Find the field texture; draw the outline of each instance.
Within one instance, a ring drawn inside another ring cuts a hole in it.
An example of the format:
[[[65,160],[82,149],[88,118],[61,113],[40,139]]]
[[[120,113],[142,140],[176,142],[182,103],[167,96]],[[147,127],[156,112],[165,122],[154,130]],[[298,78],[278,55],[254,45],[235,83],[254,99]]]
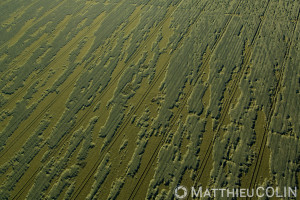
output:
[[[214,188],[254,188],[258,186],[287,187],[299,187],[300,155],[300,25],[299,20],[300,0],[87,0],[0,0],[0,9],[0,199],[125,199],[174,199],[174,188],[181,184],[187,187],[198,186]]]

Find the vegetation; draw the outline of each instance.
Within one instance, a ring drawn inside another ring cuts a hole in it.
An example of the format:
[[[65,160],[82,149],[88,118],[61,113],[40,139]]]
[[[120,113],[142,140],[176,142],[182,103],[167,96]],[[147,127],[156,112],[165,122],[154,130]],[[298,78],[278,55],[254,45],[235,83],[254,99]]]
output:
[[[174,189],[179,185],[208,188],[254,188],[258,186],[275,186],[282,192],[284,187],[299,187],[299,98],[300,50],[299,1],[251,1],[229,0],[218,1],[200,0],[108,0],[66,0],[62,1],[30,0],[3,0],[0,4],[1,17],[0,35],[0,199],[174,199]]]

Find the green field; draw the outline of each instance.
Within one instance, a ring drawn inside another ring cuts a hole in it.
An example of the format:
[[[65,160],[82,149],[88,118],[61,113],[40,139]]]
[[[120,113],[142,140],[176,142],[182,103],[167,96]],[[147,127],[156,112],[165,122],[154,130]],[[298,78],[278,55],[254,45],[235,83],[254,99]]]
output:
[[[216,0],[51,0],[1,0],[0,5],[0,164],[0,199],[27,199],[31,200],[46,199],[177,199],[174,190],[177,186],[233,189],[266,187],[275,187],[282,194],[285,187],[299,188],[300,156],[300,19],[300,0]],[[245,199],[234,197],[224,198],[219,194],[202,199]],[[272,198],[273,199],[299,199],[295,197]],[[193,199],[189,191],[188,199]]]

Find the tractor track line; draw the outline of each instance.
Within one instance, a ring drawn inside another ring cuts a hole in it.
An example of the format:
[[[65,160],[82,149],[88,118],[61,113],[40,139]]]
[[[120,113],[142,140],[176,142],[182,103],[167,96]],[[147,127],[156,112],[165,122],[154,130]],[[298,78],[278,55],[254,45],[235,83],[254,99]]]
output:
[[[130,63],[133,59],[134,60],[137,55],[142,51],[142,46],[144,45],[140,45],[140,46],[136,52],[129,58],[127,62],[122,69],[112,81],[110,81],[110,85],[104,88],[102,92],[98,98],[100,98],[101,99],[112,86],[120,77],[123,73],[126,68]],[[150,39],[150,37],[153,37],[159,30],[161,26],[165,23],[166,19],[162,21],[161,21],[157,27],[155,29],[144,42],[145,43],[147,43]],[[80,123],[76,124],[77,128],[80,125],[85,118],[90,112],[92,107],[92,105],[90,105],[87,110],[87,111],[80,119]],[[51,155],[52,155],[59,151],[61,149],[57,149],[57,147],[62,145],[64,141],[68,141],[66,140],[72,135],[69,135],[69,137],[66,137],[62,139],[60,143],[56,146],[55,147],[56,151],[53,150],[50,154]],[[42,169],[41,167],[37,169],[33,175],[34,177],[37,173],[37,172],[41,170]],[[132,20],[128,25],[129,25],[139,16],[135,16]],[[23,193],[23,188],[20,190],[22,194]],[[94,102],[96,102],[96,98],[95,97]],[[21,194],[17,194],[17,196],[20,196]],[[167,16],[170,17],[171,13]],[[74,128],[74,127],[70,129],[73,130]],[[48,159],[52,157],[50,156],[49,156]],[[31,180],[33,181],[32,177]],[[149,0],[148,4],[150,2]],[[44,162],[46,162],[45,160]],[[25,187],[24,185],[23,187]]]
[[[52,8],[52,12],[50,9],[50,12],[45,15],[44,15],[40,18],[34,21],[35,22],[31,25],[30,26],[27,30],[28,30],[34,26],[46,17],[48,16],[58,8],[59,8],[59,6],[66,0],[64,0],[60,2],[59,1],[57,5]],[[11,39],[14,39],[12,38],[11,38],[1,45],[0,50],[1,50],[7,46]],[[22,9],[27,9],[33,5],[35,4],[42,3],[40,2],[41,1],[32,3],[24,8]],[[9,69],[8,70],[10,71],[16,68],[14,67]],[[29,52],[27,55],[28,55],[31,53]],[[19,32],[16,33],[16,34],[17,35]],[[3,77],[2,75],[1,78]],[[57,3],[56,1],[55,3]],[[17,10],[16,12],[18,12]],[[42,4],[41,5],[42,7]],[[22,27],[21,28],[22,30]]]
[[[0,156],[1,159],[12,147],[16,141],[18,141],[23,134],[24,133],[29,129],[30,129],[33,124],[43,116],[52,105],[56,102],[59,97],[73,85],[84,72],[85,72],[86,68],[85,68],[77,74],[70,82],[70,83],[61,90],[51,101],[38,115],[38,116],[33,119],[24,129],[13,141],[11,146],[6,148],[4,149],[6,150],[1,151]],[[130,26],[133,22],[138,16],[135,16],[123,29],[128,26]],[[114,79],[112,84],[114,84],[117,80],[118,79]],[[105,93],[101,95],[104,96],[107,91],[104,91],[105,89],[102,91]],[[120,71],[119,73],[121,73]]]
[[[37,175],[37,174],[39,171],[35,171],[34,174],[29,178],[31,179],[28,179],[24,185],[18,193],[11,199],[15,200],[16,198],[16,200],[20,198],[20,197],[23,193],[30,185],[30,183],[34,180],[34,176]],[[41,171],[42,167],[39,167],[39,168]]]
[[[129,198],[130,199],[134,199],[139,189],[150,169],[157,156],[162,145],[165,144],[169,136],[168,131],[169,133],[172,129],[172,128],[176,122],[187,102],[188,98],[191,94],[193,90],[192,87],[191,88],[184,97],[183,103],[181,107],[178,110],[171,122],[170,128],[166,131],[167,134],[163,136],[151,157],[149,162],[148,162],[145,170],[143,171],[142,176],[138,181],[138,182],[131,194]],[[195,84],[195,86],[202,76],[205,69],[209,66],[209,62],[211,58],[211,56],[214,51],[219,43],[222,39],[229,25],[232,18],[232,15],[228,21],[227,21],[220,34],[212,46],[210,54],[207,56],[202,65],[202,67],[199,71],[198,75],[196,79]],[[235,9],[235,12],[239,6],[241,2],[240,1],[238,5]],[[197,17],[197,18],[200,17],[200,12]]]
[[[11,60],[12,62],[8,63],[11,67],[3,71],[1,75],[0,76],[1,82],[6,80],[3,78],[6,77],[7,77],[9,73],[10,73],[14,70],[15,70],[19,67],[21,68],[23,65],[22,66],[16,65],[14,61],[16,57],[17,58],[22,55],[22,54],[26,49],[30,47],[30,45],[24,49],[21,53]],[[64,0],[61,2],[57,4],[48,14],[44,15],[32,24],[26,31],[27,33],[27,31],[53,12],[62,4]],[[7,44],[14,38],[11,38],[1,45],[0,50],[7,46]],[[27,51],[23,57],[30,57],[28,56],[34,52],[32,51]],[[41,40],[43,41],[37,43],[34,47],[36,50],[44,40]],[[37,38],[33,43],[37,41],[42,37],[45,33],[41,35],[41,37]],[[53,33],[48,36],[48,37],[52,37],[54,33]],[[2,107],[8,102],[6,102],[0,107]],[[32,3],[29,7],[32,5],[38,3],[36,2],[37,3]],[[16,63],[20,62],[20,57],[17,62]],[[17,35],[19,32],[15,34]],[[16,44],[18,42],[17,40]],[[21,39],[20,37],[19,40]],[[13,44],[12,46],[14,46]],[[21,28],[22,30],[22,27]],[[12,65],[14,66],[11,66]]]
[[[283,73],[284,75],[285,68],[293,41],[293,40],[298,22],[299,21],[300,9],[299,9],[296,22],[295,23],[292,33],[291,40],[286,50],[284,57],[283,63],[281,68],[280,71],[279,79],[276,86],[275,92],[272,98],[271,107],[270,111],[268,115],[266,125],[264,126],[264,130],[262,142],[260,146],[258,155],[257,159],[255,163],[253,175],[252,175],[249,187],[251,189],[255,186],[262,162],[265,148],[266,146],[267,140],[267,136],[270,129],[270,126],[271,120],[274,114],[276,104],[278,99],[278,95],[281,89],[282,85]]]
[[[17,137],[12,143],[14,144],[15,142],[19,140],[18,137],[22,136],[22,134],[26,132],[30,127],[31,129],[32,124],[33,124],[39,119],[40,119],[45,112],[53,105],[60,95],[64,93],[64,91],[68,91],[66,90],[70,88],[70,86],[71,86],[76,82],[79,76],[87,69],[85,68],[74,77],[66,87],[61,90],[63,91],[60,91],[48,105],[39,113],[37,117],[35,117],[33,121],[29,123],[29,125],[22,131],[21,132]],[[6,154],[13,145],[11,147],[7,147],[3,154],[1,151],[0,158],[1,158]],[[126,27],[130,25],[137,17],[136,15],[132,20],[132,21],[127,24]],[[116,78],[114,79],[113,80],[113,85],[117,80],[117,78]],[[107,93],[105,93],[100,96],[103,96]],[[105,92],[105,89],[102,91]],[[124,26],[123,30],[125,28]]]
[[[195,186],[202,176],[212,152],[214,143],[215,143],[216,139],[217,138],[222,125],[223,125],[226,115],[227,114],[230,107],[232,100],[236,93],[238,86],[238,84],[243,76],[250,60],[251,56],[253,52],[252,51],[255,44],[257,38],[259,34],[263,23],[263,19],[260,19],[259,25],[258,26],[255,32],[255,34],[249,46],[249,50],[245,52],[245,58],[240,71],[237,76],[237,78],[232,87],[232,92],[227,100],[225,100],[224,107],[222,110],[221,115],[220,121],[217,127],[214,135],[212,140],[210,142],[209,147],[204,156],[204,160],[197,171],[196,180],[195,178],[194,186]],[[267,5],[264,11],[263,16],[264,16],[269,6],[270,0],[268,0]]]
[[[167,69],[168,63],[169,65],[169,59],[164,66],[158,74],[150,86],[149,86],[144,94],[137,104],[130,112],[127,116],[127,118],[125,121],[118,130],[114,137],[112,142],[111,142],[106,146],[102,149],[100,157],[96,162],[92,168],[89,172],[87,177],[85,177],[84,181],[79,185],[80,189],[77,189],[77,190],[73,196],[72,194],[71,200],[72,198],[76,199],[77,198],[84,187],[88,182],[102,161],[106,152],[108,152],[115,143],[119,137],[123,129],[124,130],[126,128],[131,119],[131,116],[133,116],[133,114],[137,112],[137,111],[140,107],[145,99],[146,98],[153,87],[164,73]],[[176,9],[166,17],[165,18],[163,21],[164,23]],[[181,42],[183,41],[181,37],[180,43]],[[180,2],[178,5],[179,6]]]
[[[6,101],[2,106],[1,106],[4,110],[6,106],[7,106],[16,101],[14,100],[19,97],[24,91],[28,90],[29,87],[37,80],[33,79],[37,76],[42,76],[47,72],[50,67],[55,65],[56,62],[62,58],[68,53],[70,52],[70,50],[74,48],[74,46],[78,45],[79,42],[83,40],[88,33],[94,28],[100,25],[104,19],[103,19],[98,22],[96,22],[94,26],[91,26],[87,27],[87,29],[84,33],[82,37],[80,37],[71,44],[61,55],[52,57],[46,66],[33,77],[31,81],[20,89],[21,90],[13,94],[11,98]],[[120,2],[117,6],[112,9],[110,13],[114,11],[116,9],[123,3],[126,1],[124,0],[122,1],[124,2]],[[107,16],[110,14],[108,13],[106,16]],[[68,44],[69,43],[65,44],[68,45]]]

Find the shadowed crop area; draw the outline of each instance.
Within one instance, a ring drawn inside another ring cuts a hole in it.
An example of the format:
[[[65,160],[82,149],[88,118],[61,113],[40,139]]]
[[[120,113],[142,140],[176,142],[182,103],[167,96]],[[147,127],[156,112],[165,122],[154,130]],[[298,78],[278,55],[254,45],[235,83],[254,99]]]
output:
[[[242,194],[223,197],[221,193],[199,194],[198,187],[204,188],[251,189],[272,187],[283,196],[272,199],[299,199],[295,196],[285,196],[286,188],[299,189],[300,153],[300,25],[299,20],[300,2],[290,0],[65,0],[1,0],[0,6],[0,199],[27,199],[31,200],[46,199],[137,199],[242,199]],[[253,197],[247,199],[268,199],[268,197]],[[187,195],[183,192],[188,187]],[[197,188],[195,192],[189,188]]]

